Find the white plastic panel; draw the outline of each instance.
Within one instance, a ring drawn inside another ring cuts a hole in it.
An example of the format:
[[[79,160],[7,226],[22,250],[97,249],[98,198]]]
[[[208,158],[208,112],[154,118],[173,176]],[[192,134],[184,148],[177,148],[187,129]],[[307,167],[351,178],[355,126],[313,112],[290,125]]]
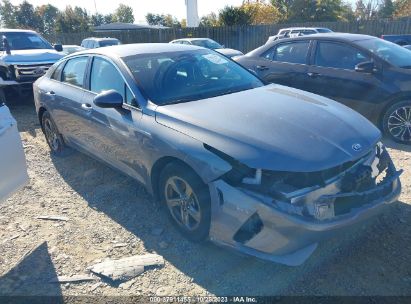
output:
[[[12,116],[6,105],[0,106],[0,204],[8,197],[27,183],[28,179],[27,169],[25,156],[22,145],[20,136],[17,128],[17,124],[15,120]]]

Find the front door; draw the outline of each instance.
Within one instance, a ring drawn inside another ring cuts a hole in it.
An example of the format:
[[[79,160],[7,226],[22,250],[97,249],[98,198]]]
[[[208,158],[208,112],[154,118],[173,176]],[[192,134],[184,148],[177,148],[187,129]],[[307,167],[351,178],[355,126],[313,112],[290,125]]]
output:
[[[87,91],[84,96],[83,103],[83,107],[88,109],[88,123],[87,121],[89,151],[98,157],[104,160],[125,173],[139,180],[143,181],[142,176],[145,174],[141,165],[142,161],[141,143],[142,139],[139,129],[142,113],[128,85],[125,81],[120,71],[116,68],[115,64],[102,57],[95,56],[91,65],[90,78]],[[123,96],[124,104],[123,108],[100,108],[93,103],[94,98],[100,93],[109,90],[115,90]]]
[[[389,94],[383,81],[381,70],[370,73],[358,72],[354,69],[356,65],[363,62],[372,61],[371,57],[351,45],[338,42],[324,41],[318,41],[314,55],[312,64],[308,70],[309,79],[307,83],[307,90],[312,92],[338,101],[354,109],[363,115],[370,118],[373,112],[373,106],[381,100],[388,98]]]

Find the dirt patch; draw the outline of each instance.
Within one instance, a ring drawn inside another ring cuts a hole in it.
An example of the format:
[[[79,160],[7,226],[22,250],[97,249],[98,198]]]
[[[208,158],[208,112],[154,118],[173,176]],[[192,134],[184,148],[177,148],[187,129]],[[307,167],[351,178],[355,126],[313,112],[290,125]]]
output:
[[[161,210],[135,181],[84,155],[76,152],[65,158],[51,157],[32,104],[13,107],[12,111],[19,124],[29,167],[30,184],[0,207],[0,295],[158,295],[237,295],[411,295],[411,148],[399,146],[388,142],[391,154],[398,168],[406,169],[402,177],[403,191],[400,200],[385,214],[366,226],[322,243],[310,259],[301,267],[289,267],[242,256],[209,243],[195,244],[188,241],[178,234]],[[165,258],[165,267],[150,269],[127,284],[116,285],[109,282],[86,282],[59,284],[51,283],[56,277],[87,274],[87,267],[106,258],[118,258],[147,253],[157,253]],[[67,220],[39,220],[38,216],[60,216]]]

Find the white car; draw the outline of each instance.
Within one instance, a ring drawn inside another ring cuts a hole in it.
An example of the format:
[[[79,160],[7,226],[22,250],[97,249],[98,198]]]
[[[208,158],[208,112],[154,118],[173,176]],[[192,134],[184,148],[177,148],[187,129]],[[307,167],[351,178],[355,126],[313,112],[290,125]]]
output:
[[[321,33],[329,33],[333,31],[327,28],[315,27],[289,27],[291,28],[286,28],[280,29],[276,35],[272,36],[269,37],[266,43],[266,44],[275,41],[279,39],[290,38]]]
[[[0,203],[10,196],[12,194],[24,186],[28,181],[28,176],[25,155],[18,130],[16,121],[12,116],[7,106],[3,104],[0,104]]]

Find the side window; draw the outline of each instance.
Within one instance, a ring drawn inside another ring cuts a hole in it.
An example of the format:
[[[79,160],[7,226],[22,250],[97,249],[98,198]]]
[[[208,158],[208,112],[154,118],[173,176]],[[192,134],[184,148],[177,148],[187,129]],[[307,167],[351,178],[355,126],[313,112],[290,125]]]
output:
[[[291,63],[302,64],[306,64],[307,56],[309,48],[310,40],[306,40],[304,41],[290,42],[286,43],[282,43],[276,46],[264,55],[265,58],[274,61]]]
[[[65,61],[63,62],[61,62],[56,68],[53,72],[51,76],[50,77],[50,78],[55,80],[60,81],[61,77],[61,72],[64,66]]]
[[[125,103],[133,106],[137,106],[137,105],[131,92],[117,69],[111,63],[104,59],[99,57],[94,57],[93,64],[90,79],[90,90],[98,94],[104,91],[110,90],[114,90],[121,94]]]
[[[364,54],[360,51],[353,47],[339,43],[327,42],[319,42],[317,45],[314,64],[317,66],[333,68],[342,69],[354,70],[356,65],[362,62],[368,61],[372,60],[368,56]]]
[[[88,60],[88,57],[79,57],[77,58],[69,59],[63,70],[62,74],[61,81],[64,82],[80,87],[83,87],[84,83],[84,78]]]

